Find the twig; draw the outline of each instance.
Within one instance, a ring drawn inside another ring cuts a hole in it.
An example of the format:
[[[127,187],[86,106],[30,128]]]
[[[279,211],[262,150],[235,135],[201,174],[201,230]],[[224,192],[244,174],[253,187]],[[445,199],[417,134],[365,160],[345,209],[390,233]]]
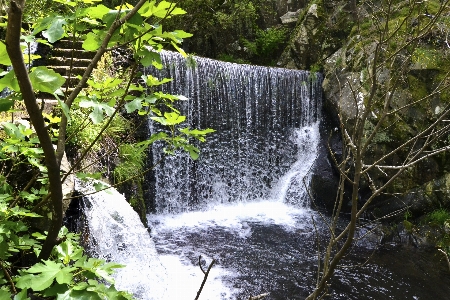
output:
[[[204,275],[204,277],[201,285],[197,293],[195,300],[198,300],[203,288],[205,284],[210,271],[212,267],[216,261],[217,260],[213,259],[208,268],[206,272],[204,271],[202,266],[201,263],[201,258],[202,256],[200,255],[198,260],[199,262],[199,266],[201,270]]]
[[[437,250],[444,254],[445,258],[446,258],[449,269],[450,271],[450,262],[449,257],[447,253],[441,249],[439,249]]]
[[[250,296],[248,300],[259,300],[264,298],[270,294],[268,293],[263,293],[265,294],[261,294],[256,296]]]
[[[3,263],[2,262],[1,260],[0,263],[0,264],[2,268],[6,278],[7,278],[9,282],[14,293],[17,294],[17,292],[13,281],[8,271],[5,267]]]

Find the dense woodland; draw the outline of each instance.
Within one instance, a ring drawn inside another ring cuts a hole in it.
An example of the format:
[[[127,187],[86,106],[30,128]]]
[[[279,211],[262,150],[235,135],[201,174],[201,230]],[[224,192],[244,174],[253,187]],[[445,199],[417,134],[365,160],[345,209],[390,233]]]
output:
[[[76,235],[62,226],[64,213],[72,197],[70,182],[75,175],[82,180],[94,179],[97,191],[107,188],[103,181],[122,189],[145,223],[146,208],[142,192],[142,174],[150,169],[144,162],[147,147],[156,140],[165,142],[167,156],[186,150],[194,160],[201,154],[201,144],[214,129],[184,127],[185,117],[175,106],[184,97],[161,93],[157,87],[171,80],[140,74],[141,66],[162,67],[158,52],[164,49],[178,51],[189,60],[190,53],[225,61],[308,70],[324,74],[324,123],[322,127],[322,157],[330,161],[332,167],[315,171],[311,188],[317,207],[331,216],[328,226],[331,234],[321,252],[316,288],[307,299],[320,299],[327,294],[327,285],[341,259],[352,245],[359,218],[364,217],[379,223],[386,236],[395,236],[400,231],[414,236],[418,246],[435,246],[447,260],[450,252],[450,176],[448,167],[450,95],[449,91],[450,53],[450,0],[387,0],[379,1],[263,0],[133,1],[129,4],[119,1],[71,0],[16,0],[0,3],[0,91],[5,89],[0,100],[1,123],[0,182],[0,299],[132,299],[132,295],[115,289],[111,273],[120,266],[87,256]],[[150,118],[168,129],[145,139],[139,134],[142,121]],[[56,57],[56,49],[64,49],[67,73],[60,75],[49,62]],[[113,160],[113,168],[106,170],[99,168],[105,158]],[[343,213],[348,226],[338,232],[337,223]],[[326,189],[336,191],[335,195],[323,194]],[[39,51],[31,53],[37,42]]]

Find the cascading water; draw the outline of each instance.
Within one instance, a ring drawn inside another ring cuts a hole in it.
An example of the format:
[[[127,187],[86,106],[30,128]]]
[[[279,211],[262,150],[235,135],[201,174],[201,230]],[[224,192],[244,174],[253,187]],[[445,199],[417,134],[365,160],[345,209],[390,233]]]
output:
[[[114,193],[88,197],[87,213],[94,242],[94,253],[102,257],[127,264],[127,268],[117,275],[117,286],[131,291],[140,299],[166,300],[183,299],[194,299],[204,276],[198,265],[200,254],[209,263],[214,258],[217,262],[211,271],[200,298],[205,300],[244,299],[266,292],[270,293],[265,299],[304,299],[314,288],[317,269],[317,239],[326,240],[328,231],[322,221],[323,216],[309,209],[305,189],[309,183],[309,173],[317,154],[320,95],[320,79],[312,80],[307,72],[229,64],[201,58],[183,59],[177,54],[164,52],[162,56],[166,68],[159,75],[175,79],[165,91],[189,97],[180,110],[187,115],[190,126],[217,130],[202,147],[201,157],[195,163],[186,155],[165,158],[150,179],[154,189],[152,199],[156,213],[148,215],[152,238],[139,224],[139,218],[126,204],[123,197]],[[450,291],[447,272],[438,268],[426,274],[430,280],[424,285],[422,271],[430,262],[430,256],[410,249],[407,253],[395,250],[375,253],[356,246],[343,263],[361,264],[372,254],[371,262],[357,269],[348,268],[337,271],[330,288],[331,299],[445,299]],[[153,145],[151,164],[159,161],[163,145]]]
[[[166,292],[167,273],[160,261],[153,242],[137,214],[127,202],[124,197],[112,188],[107,190],[96,193],[92,185],[76,181],[76,190],[86,195],[83,199],[83,208],[86,224],[84,230],[89,238],[89,250],[93,256],[126,265],[126,268],[117,269],[114,276],[116,288],[126,290],[134,294],[138,299],[155,300],[163,299]]]
[[[199,145],[201,152],[200,158],[194,162],[185,153],[180,156],[165,158],[152,175],[154,187],[154,209],[157,213],[188,211],[216,203],[221,203],[267,199],[282,176],[291,176],[289,183],[279,187],[281,193],[296,193],[291,196],[289,202],[304,203],[306,199],[302,193],[303,178],[315,160],[318,137],[318,123],[320,119],[321,95],[321,80],[319,75],[313,75],[303,71],[234,64],[196,57],[183,58],[179,53],[163,52],[161,56],[165,68],[160,72],[149,70],[152,74],[173,79],[163,90],[168,93],[184,95],[189,99],[180,104],[182,113],[187,114],[187,123],[192,127],[216,129],[215,133],[208,136],[206,143]],[[164,145],[155,143],[152,150],[152,163],[157,164],[161,159]],[[150,132],[160,130],[150,121]]]

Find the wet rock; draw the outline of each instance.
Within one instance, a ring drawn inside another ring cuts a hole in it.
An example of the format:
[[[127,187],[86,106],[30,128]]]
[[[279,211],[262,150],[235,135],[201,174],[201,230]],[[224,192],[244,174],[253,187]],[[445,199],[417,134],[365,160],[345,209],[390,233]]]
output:
[[[301,9],[298,10],[294,12],[290,12],[290,11],[285,14],[284,15],[280,17],[282,24],[287,25],[285,24],[289,24],[296,23],[298,20],[298,18],[301,12]]]
[[[450,175],[448,173],[438,179],[432,180],[419,187],[411,190],[403,195],[392,197],[378,203],[370,209],[375,217],[383,217],[397,211],[401,212],[406,210],[410,212],[413,217],[425,214],[439,208],[446,208],[450,209],[450,197],[448,197],[450,190]],[[403,218],[403,212],[393,216],[393,218],[399,219]]]

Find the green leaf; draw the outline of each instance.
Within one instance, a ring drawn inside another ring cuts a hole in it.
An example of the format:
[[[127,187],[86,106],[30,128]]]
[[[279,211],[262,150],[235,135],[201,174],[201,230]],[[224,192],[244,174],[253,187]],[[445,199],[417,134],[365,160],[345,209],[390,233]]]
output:
[[[184,50],[177,45],[174,41],[171,41],[171,45],[185,58],[187,57],[187,55]]]
[[[80,107],[89,108],[89,107],[93,108],[93,110],[89,115],[94,124],[97,124],[102,122],[104,118],[103,111],[106,115],[110,116],[114,113],[115,109],[106,103],[99,102],[95,100],[88,99],[84,99],[80,101],[79,105]]]
[[[151,75],[146,75],[148,76],[143,75],[142,78],[146,82],[147,86],[156,86],[164,84],[172,81],[172,79],[164,78],[161,80]]]
[[[8,88],[14,91],[19,92],[20,90],[16,76],[14,72],[14,70],[10,70],[9,72],[0,79],[0,90],[3,90],[4,88]]]
[[[179,115],[179,114],[175,112],[170,112],[172,113],[164,113],[164,118],[165,116],[166,120],[169,124],[169,125],[173,125],[181,123],[185,121],[186,117],[186,116]]]
[[[172,4],[174,7],[176,4],[165,1],[161,1],[152,11],[152,15],[153,15],[160,18],[165,18],[168,14],[169,9],[172,8]]]
[[[97,107],[94,107],[93,111],[89,114],[89,116],[91,119],[93,123],[93,124],[97,124],[101,123],[104,119],[104,117],[103,113],[101,109]]]
[[[100,191],[105,190],[109,188],[110,187],[102,182],[98,181],[93,184],[94,187],[97,192]]]
[[[189,152],[191,158],[194,160],[198,159],[200,151],[197,147],[193,146],[194,145],[186,144],[188,145],[183,145],[183,149]]]
[[[53,94],[57,90],[65,83],[65,78],[59,74],[52,70],[44,66],[38,66],[40,67],[33,68],[31,73],[29,77],[34,89],[40,91]]]
[[[58,102],[61,107],[62,110],[68,121],[69,123],[70,121],[70,110],[66,103],[62,102],[59,97],[55,94],[55,98],[56,97]]]
[[[11,100],[6,98],[0,98],[0,112],[5,112],[11,109],[12,106],[13,108],[14,103],[15,102]]]
[[[65,31],[63,27],[66,23],[66,21],[64,17],[60,16],[55,16],[51,22],[51,23],[47,30],[43,31],[43,36],[48,39],[48,40],[51,44],[60,39],[64,36],[65,32]]]
[[[82,45],[83,49],[87,50],[88,51],[96,51],[101,46],[103,39],[104,35],[100,36],[93,32],[89,32],[87,35],[85,40]]]
[[[125,108],[127,112],[127,113],[131,113],[135,111],[136,110],[140,110],[142,107],[142,98],[135,98],[135,99],[130,102],[129,101],[126,105],[125,103]]]
[[[8,54],[6,50],[6,46],[1,40],[0,42],[0,64],[8,66],[12,65]]]
[[[0,299],[10,299],[11,295],[11,293],[0,289]]]
[[[11,293],[4,290],[1,290],[0,288],[0,299],[10,299],[11,295]]]
[[[80,291],[74,290],[69,290],[63,294],[58,294],[56,299],[59,300],[102,300],[102,298],[95,292],[84,290]]]
[[[56,283],[49,288],[44,291],[43,294],[44,297],[52,297],[56,296],[60,294],[64,294],[65,292],[69,290],[69,288],[67,284],[58,284]],[[54,299],[53,297],[52,299]]]
[[[92,18],[95,19],[102,19],[104,15],[106,15],[110,10],[110,9],[102,4],[101,4],[94,7],[89,7],[87,10],[88,15]]]
[[[178,113],[175,112],[167,113],[168,112],[164,113],[164,117],[151,117],[151,119],[163,125],[168,126],[175,125],[181,123],[185,121],[186,117],[178,114]]]
[[[162,69],[163,65],[162,64],[161,58],[159,53],[154,51],[148,50],[147,48],[143,48],[138,51],[137,54],[141,57],[140,61],[143,66],[147,67],[151,65],[152,65],[158,69]]]
[[[179,15],[186,14],[187,12],[181,8],[177,7],[178,8],[173,9],[170,14],[173,15]]]
[[[186,31],[180,30],[174,30],[172,33],[178,38],[182,39],[192,37],[193,35],[193,34],[185,32]]]
[[[14,296],[13,300],[30,300],[30,298],[28,296],[27,291],[28,293],[27,289],[24,289],[16,295]],[[4,299],[1,294],[0,292],[0,299]],[[9,299],[9,295],[8,298],[4,298],[7,299]]]
[[[65,267],[60,263],[56,263],[50,260],[48,260],[43,262],[46,264],[39,263],[35,264],[27,270],[25,272],[30,274],[19,277],[17,283],[17,287],[24,289],[25,288],[30,288],[35,291],[41,291],[46,289],[51,286],[55,279],[60,284],[69,284],[72,280],[73,276],[72,271],[77,269],[73,267]]]
[[[42,31],[46,29],[47,29],[54,19],[56,15],[52,14],[50,16],[37,20],[36,23],[33,24],[34,28],[32,34],[34,36],[35,36]]]

